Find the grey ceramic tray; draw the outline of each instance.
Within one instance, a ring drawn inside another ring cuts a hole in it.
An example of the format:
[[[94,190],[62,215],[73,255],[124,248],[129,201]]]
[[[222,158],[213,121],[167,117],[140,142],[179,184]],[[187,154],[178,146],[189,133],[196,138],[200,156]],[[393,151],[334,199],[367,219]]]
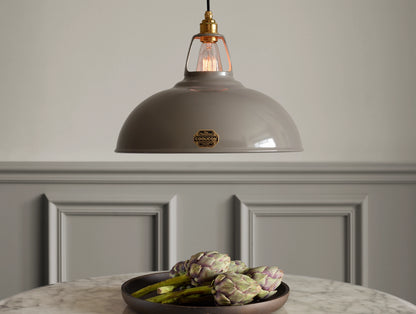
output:
[[[275,295],[264,301],[256,302],[241,306],[209,306],[205,305],[201,306],[193,305],[181,305],[161,304],[149,302],[143,299],[152,296],[150,295],[146,296],[142,299],[132,297],[130,294],[146,286],[169,278],[168,272],[160,272],[133,278],[123,283],[121,290],[123,298],[130,308],[141,314],[227,314],[267,314],[277,310],[285,304],[289,296],[289,288],[283,281],[277,289],[277,293]]]

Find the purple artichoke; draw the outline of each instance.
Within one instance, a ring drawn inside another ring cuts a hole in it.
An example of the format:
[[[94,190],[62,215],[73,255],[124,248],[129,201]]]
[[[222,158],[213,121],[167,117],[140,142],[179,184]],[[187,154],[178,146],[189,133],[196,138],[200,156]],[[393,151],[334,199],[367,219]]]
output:
[[[242,305],[250,303],[262,290],[259,284],[254,280],[244,274],[230,273],[219,274],[215,279],[212,293],[217,304],[222,305]]]
[[[187,273],[186,264],[190,261],[186,260],[188,261],[181,261],[175,264],[171,269],[169,273],[170,277],[175,277],[179,276],[184,275]]]
[[[173,278],[168,279],[145,287],[134,292],[131,295],[138,298],[158,289],[166,286],[170,286],[172,287],[159,289],[164,292],[177,287],[191,283],[195,286],[211,280],[217,275],[227,271],[229,267],[231,259],[227,254],[222,254],[215,251],[211,251],[209,252],[201,252],[194,255],[187,261],[177,263],[171,270],[170,274]],[[185,272],[181,276],[180,273],[185,270]]]
[[[216,275],[226,272],[229,268],[231,260],[227,254],[223,254],[216,251],[210,251],[208,252],[200,252],[194,255],[189,259],[188,270],[188,276],[192,279],[192,283],[196,285],[200,284],[206,281],[212,280]]]
[[[244,273],[249,269],[247,265],[243,262],[240,260],[233,260],[232,262],[231,260],[230,266],[228,270],[228,272],[240,273]]]
[[[277,292],[276,290],[282,281],[283,273],[277,266],[260,266],[262,267],[251,268],[245,273],[254,280],[260,285],[262,289],[260,293],[258,294],[258,298],[262,299],[266,299],[273,295]]]

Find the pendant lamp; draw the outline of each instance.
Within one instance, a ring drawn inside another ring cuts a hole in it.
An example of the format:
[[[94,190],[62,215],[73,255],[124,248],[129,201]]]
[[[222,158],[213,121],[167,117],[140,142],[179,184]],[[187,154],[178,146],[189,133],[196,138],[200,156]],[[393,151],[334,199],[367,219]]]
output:
[[[292,119],[282,106],[271,98],[257,91],[246,88],[233,78],[230,54],[224,36],[218,33],[218,27],[211,11],[209,0],[207,0],[207,9],[204,20],[200,23],[200,33],[193,36],[186,60],[184,79],[170,89],[162,91],[146,99],[131,112],[121,129],[117,143],[116,152],[129,153],[239,153],[262,152],[291,152],[303,150],[298,130]]]

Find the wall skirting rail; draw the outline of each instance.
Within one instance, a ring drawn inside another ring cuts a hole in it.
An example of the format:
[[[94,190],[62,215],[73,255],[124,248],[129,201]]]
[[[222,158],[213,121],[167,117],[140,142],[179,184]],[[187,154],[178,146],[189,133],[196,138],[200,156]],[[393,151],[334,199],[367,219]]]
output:
[[[223,183],[236,184],[247,183],[260,184],[264,183],[277,184],[292,183],[296,184],[309,183],[345,183],[396,184],[416,183],[416,164],[347,163],[294,163],[216,162],[101,162],[0,162],[0,183],[132,183],[138,183],[157,184],[162,183],[185,184],[189,183],[198,184],[212,184]]]

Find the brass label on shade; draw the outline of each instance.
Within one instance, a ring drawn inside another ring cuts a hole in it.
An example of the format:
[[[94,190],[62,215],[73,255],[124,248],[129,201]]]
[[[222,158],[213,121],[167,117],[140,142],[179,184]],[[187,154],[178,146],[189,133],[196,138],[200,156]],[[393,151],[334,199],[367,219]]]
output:
[[[216,146],[218,144],[219,140],[219,135],[214,131],[216,130],[208,129],[204,129],[200,130],[194,135],[193,140],[198,147],[203,148],[212,148]]]

